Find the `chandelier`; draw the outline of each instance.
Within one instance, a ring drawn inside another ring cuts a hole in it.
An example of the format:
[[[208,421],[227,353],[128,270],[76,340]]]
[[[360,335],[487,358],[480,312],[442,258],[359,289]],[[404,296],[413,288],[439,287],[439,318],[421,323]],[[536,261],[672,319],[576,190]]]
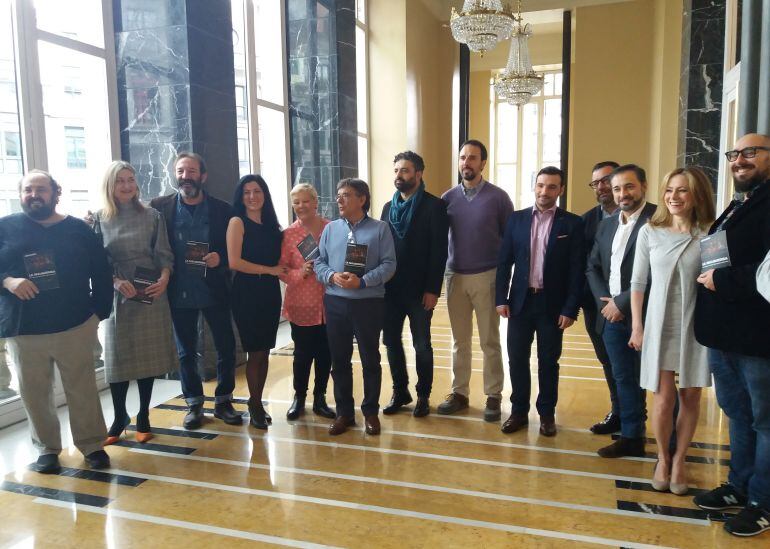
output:
[[[513,105],[520,106],[529,102],[532,96],[540,92],[543,86],[543,76],[538,74],[533,70],[530,59],[528,45],[528,40],[532,33],[531,28],[529,24],[522,25],[521,6],[521,1],[519,0],[517,13],[514,17],[515,25],[511,38],[511,43],[509,57],[506,68],[495,80],[494,86],[496,94],[502,99]]]
[[[511,12],[503,9],[501,0],[464,0],[462,11],[458,14],[453,6],[451,11],[450,26],[453,38],[458,42],[466,44],[471,51],[483,53],[492,49],[500,42],[510,37],[514,26],[514,18]]]

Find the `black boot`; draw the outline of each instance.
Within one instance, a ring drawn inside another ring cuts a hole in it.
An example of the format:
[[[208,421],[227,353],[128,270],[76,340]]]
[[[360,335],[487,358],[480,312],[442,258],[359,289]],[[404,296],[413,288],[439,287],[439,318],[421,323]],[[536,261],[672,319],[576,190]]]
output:
[[[326,399],[324,394],[318,394],[314,396],[313,408],[313,413],[322,417],[330,419],[334,419],[336,415],[335,411],[330,408],[327,404]]]
[[[188,412],[185,416],[183,421],[183,425],[185,429],[192,430],[200,428],[202,424],[203,418],[202,404],[197,404],[189,406]]]
[[[250,418],[250,425],[258,429],[267,430],[268,424],[265,411],[261,403],[256,404],[255,405],[251,398],[248,403],[248,406]]]
[[[299,394],[295,393],[293,401],[290,407],[287,412],[286,416],[288,420],[295,420],[305,413],[305,395],[300,396]]]
[[[214,417],[222,420],[229,425],[242,425],[242,414],[234,409],[231,401],[227,401],[215,404],[215,408]]]

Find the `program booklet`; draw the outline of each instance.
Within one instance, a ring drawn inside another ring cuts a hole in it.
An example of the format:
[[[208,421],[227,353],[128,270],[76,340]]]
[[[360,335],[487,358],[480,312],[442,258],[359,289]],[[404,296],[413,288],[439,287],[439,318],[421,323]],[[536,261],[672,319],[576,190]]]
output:
[[[188,241],[186,245],[185,264],[187,269],[191,272],[197,274],[203,278],[206,274],[207,267],[203,257],[209,253],[209,243],[204,242]]]
[[[355,274],[359,277],[363,277],[365,273],[368,249],[368,245],[360,244],[348,243],[347,246],[344,264],[344,271]]]
[[[723,267],[731,266],[730,256],[725,231],[719,231],[713,234],[704,237],[700,239],[701,262],[701,272],[705,272],[711,269],[717,269]]]
[[[51,251],[42,251],[29,253],[24,255],[24,262],[27,272],[29,280],[35,284],[40,291],[55,289],[60,288],[59,284],[53,252]]]
[[[160,272],[156,269],[137,266],[134,272],[133,283],[137,293],[131,300],[146,304],[153,304],[153,298],[145,294],[147,288],[151,285],[156,283],[160,277]]]
[[[297,248],[304,260],[305,261],[311,261],[317,259],[320,255],[318,244],[315,239],[311,234],[309,234],[297,244]]]

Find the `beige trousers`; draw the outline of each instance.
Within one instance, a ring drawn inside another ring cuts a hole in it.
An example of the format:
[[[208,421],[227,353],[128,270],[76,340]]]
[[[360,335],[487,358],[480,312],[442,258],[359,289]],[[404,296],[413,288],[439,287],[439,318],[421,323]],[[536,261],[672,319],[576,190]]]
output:
[[[60,426],[54,401],[54,362],[58,367],[69,409],[70,425],[75,446],[85,455],[101,449],[107,434],[95,379],[93,351],[97,338],[98,318],[94,315],[83,324],[62,332],[50,334],[17,336],[8,339],[8,347],[17,370],[21,395],[29,421],[33,443],[41,454],[59,454],[62,449]]]
[[[472,368],[472,351],[471,347],[473,332],[472,317],[475,312],[483,358],[483,375],[484,391],[487,397],[501,399],[504,382],[504,373],[499,331],[499,318],[495,306],[495,285],[496,269],[476,274],[469,274],[448,273],[446,281],[448,310],[453,339],[452,362],[453,379],[451,391],[469,397],[469,386]]]

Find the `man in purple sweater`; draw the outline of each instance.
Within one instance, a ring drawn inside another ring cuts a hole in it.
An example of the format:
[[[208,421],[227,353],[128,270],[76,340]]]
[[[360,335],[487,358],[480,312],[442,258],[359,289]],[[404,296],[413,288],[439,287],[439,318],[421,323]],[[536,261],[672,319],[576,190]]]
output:
[[[450,225],[446,285],[448,310],[453,337],[452,366],[453,372],[452,392],[437,409],[439,414],[451,414],[468,407],[470,388],[471,367],[472,317],[475,312],[483,358],[483,373],[484,391],[487,396],[484,417],[485,421],[499,421],[501,414],[501,403],[504,375],[499,330],[499,318],[495,309],[495,280],[498,255],[507,220],[514,208],[506,192],[482,178],[482,172],[487,160],[487,148],[478,140],[468,140],[461,146],[458,165],[463,183],[446,192],[441,198],[446,202]]]

